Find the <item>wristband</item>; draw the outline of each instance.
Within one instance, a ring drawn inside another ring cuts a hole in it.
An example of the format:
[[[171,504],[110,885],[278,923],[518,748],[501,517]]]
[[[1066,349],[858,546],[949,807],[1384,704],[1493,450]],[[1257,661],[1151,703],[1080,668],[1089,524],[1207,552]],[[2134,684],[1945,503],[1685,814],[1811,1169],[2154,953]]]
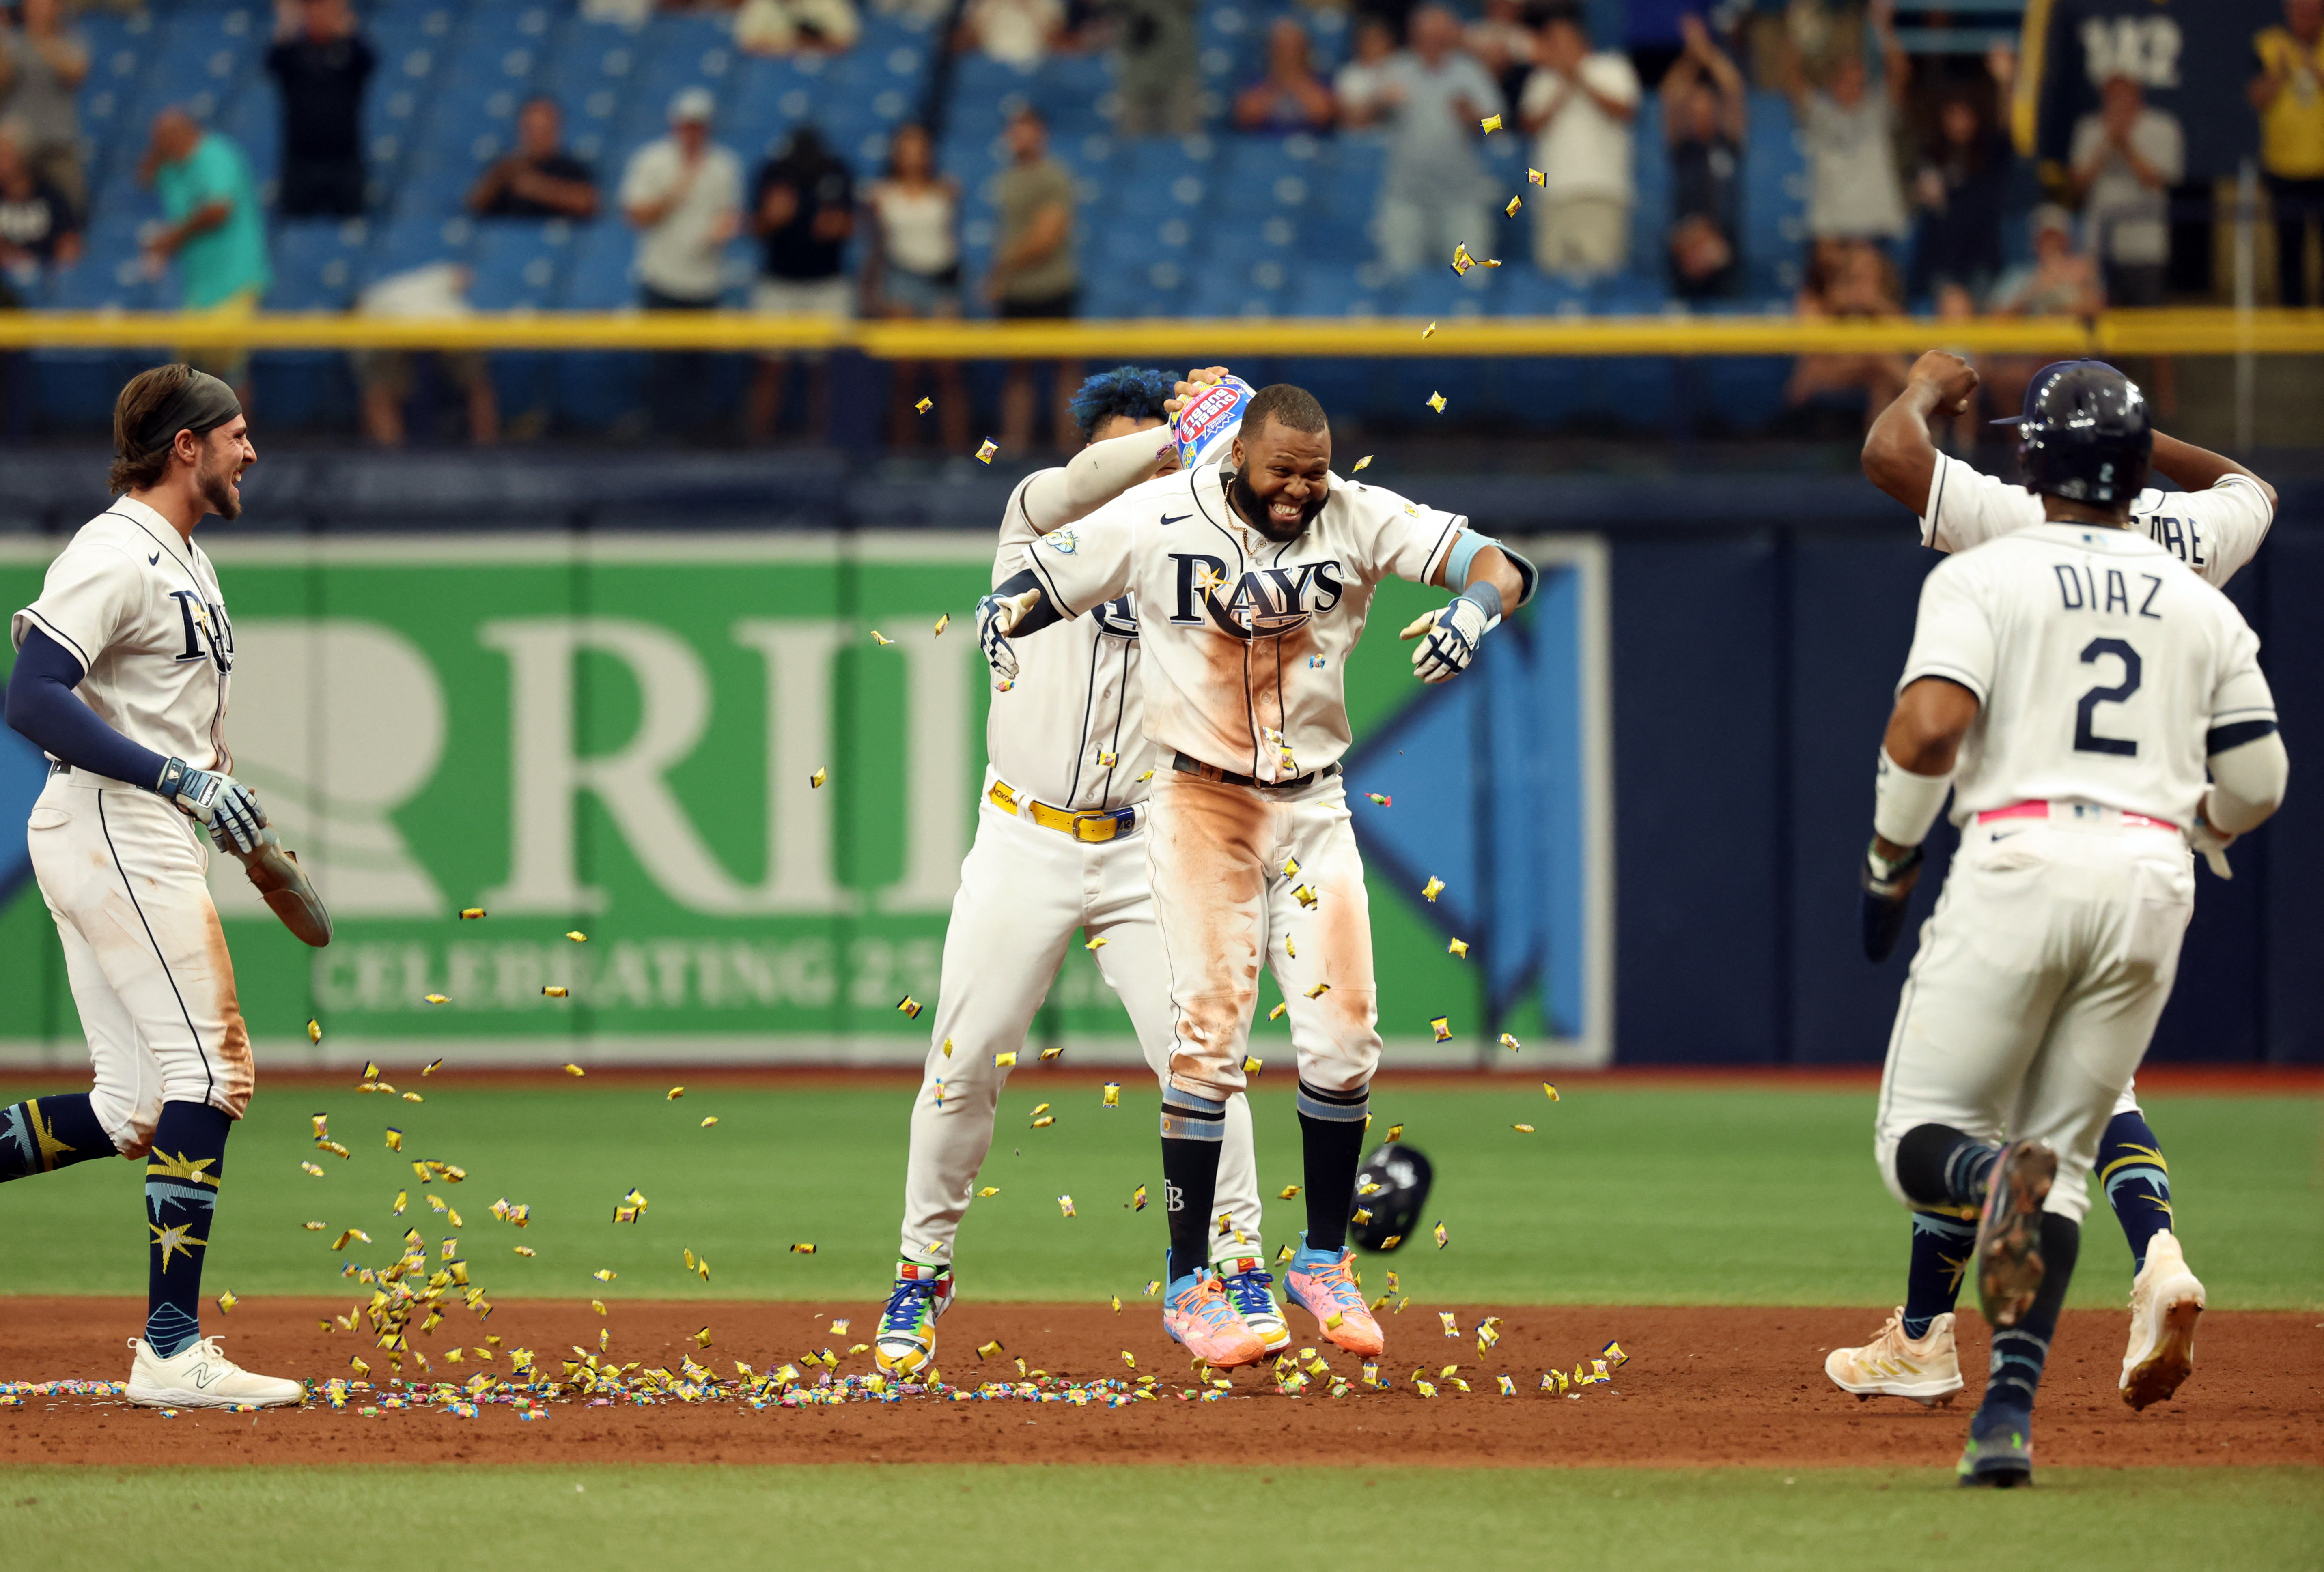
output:
[[[1880,751],[1876,783],[1875,832],[1895,845],[1917,847],[1926,837],[1950,789],[1950,776],[1922,776],[1907,770],[1888,757],[1884,745]]]
[[[148,789],[165,799],[174,800],[185,777],[190,771],[190,768],[182,758],[170,758],[165,762],[154,783]]]
[[[1504,606],[1500,593],[1497,586],[1488,580],[1471,585],[1462,591],[1458,598],[1468,600],[1483,611],[1489,627],[1499,622],[1504,615]]]

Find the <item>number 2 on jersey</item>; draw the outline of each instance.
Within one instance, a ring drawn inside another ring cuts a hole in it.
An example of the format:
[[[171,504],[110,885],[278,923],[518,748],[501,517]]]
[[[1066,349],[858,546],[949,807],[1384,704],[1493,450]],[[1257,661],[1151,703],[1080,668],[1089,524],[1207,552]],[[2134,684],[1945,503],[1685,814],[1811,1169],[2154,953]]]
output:
[[[2126,702],[2137,692],[2142,681],[2142,660],[2129,642],[2117,638],[2098,638],[2090,641],[2080,654],[2080,663],[2090,666],[2105,656],[2116,657],[2124,665],[2124,679],[2118,685],[2095,687],[2085,693],[2078,703],[2074,745],[2075,750],[2135,758],[2139,747],[2135,740],[2101,736],[2094,729],[2094,712],[2100,703]]]

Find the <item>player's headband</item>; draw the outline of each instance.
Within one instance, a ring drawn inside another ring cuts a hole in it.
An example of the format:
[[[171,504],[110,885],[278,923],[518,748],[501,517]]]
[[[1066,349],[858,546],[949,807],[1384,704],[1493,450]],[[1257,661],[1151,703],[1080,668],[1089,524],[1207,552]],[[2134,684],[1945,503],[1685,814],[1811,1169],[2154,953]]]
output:
[[[199,437],[242,414],[238,400],[228,383],[209,373],[194,369],[186,383],[148,418],[134,437],[138,452],[148,452],[171,446],[178,431],[186,429]]]

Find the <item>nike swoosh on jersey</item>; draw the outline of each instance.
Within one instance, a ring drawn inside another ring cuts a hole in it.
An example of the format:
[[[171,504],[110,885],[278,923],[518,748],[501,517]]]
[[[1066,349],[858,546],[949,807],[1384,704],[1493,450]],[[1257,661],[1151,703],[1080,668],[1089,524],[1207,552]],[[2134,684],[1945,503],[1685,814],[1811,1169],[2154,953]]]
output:
[[[1159,517],[1159,525],[1166,526],[1191,518],[1191,514],[1175,516],[1164,515]]]
[[[149,565],[158,565],[159,555],[158,550],[149,556]]]

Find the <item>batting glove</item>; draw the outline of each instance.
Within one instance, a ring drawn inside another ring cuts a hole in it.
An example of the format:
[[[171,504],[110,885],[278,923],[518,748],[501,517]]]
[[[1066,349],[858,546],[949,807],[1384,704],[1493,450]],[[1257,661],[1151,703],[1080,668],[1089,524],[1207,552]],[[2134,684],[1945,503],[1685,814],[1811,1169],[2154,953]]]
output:
[[[1901,935],[1923,855],[1922,847],[1914,846],[1904,858],[1893,861],[1881,856],[1875,846],[1868,843],[1859,872],[1861,940],[1868,961],[1877,963],[1886,961],[1893,952]]]
[[[2211,827],[2199,812],[2194,823],[2183,832],[2191,849],[2205,859],[2212,873],[2220,879],[2232,879],[2233,873],[2225,852],[2239,838],[2234,833],[2222,832]]]
[[[1005,599],[996,594],[988,594],[979,601],[976,616],[978,641],[995,676],[1005,681],[1012,680],[1019,674],[1019,664],[1008,637],[1038,592],[1027,592],[1026,595]]]
[[[1402,630],[1401,639],[1422,639],[1411,660],[1416,676],[1425,684],[1441,684],[1467,668],[1474,659],[1479,644],[1495,621],[1481,604],[1465,594],[1452,600],[1445,607],[1416,620]]]
[[[196,768],[175,758],[167,761],[154,790],[205,826],[220,850],[247,854],[257,850],[268,820],[250,786],[224,773]]]

